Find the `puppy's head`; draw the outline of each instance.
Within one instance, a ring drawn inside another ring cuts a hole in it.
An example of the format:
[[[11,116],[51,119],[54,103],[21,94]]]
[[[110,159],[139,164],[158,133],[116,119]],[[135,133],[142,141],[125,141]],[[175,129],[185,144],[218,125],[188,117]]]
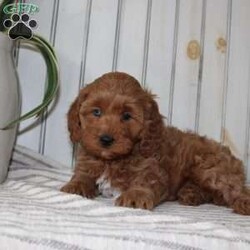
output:
[[[136,79],[124,73],[115,72],[106,74],[96,80],[81,90],[78,96],[71,106],[68,115],[68,126],[72,142],[80,142],[88,153],[97,157],[110,160],[119,158],[129,154],[137,144],[142,154],[150,156],[153,152],[155,143],[157,145],[155,134],[158,134],[157,128],[163,122],[157,106],[150,93],[142,89],[140,85]]]

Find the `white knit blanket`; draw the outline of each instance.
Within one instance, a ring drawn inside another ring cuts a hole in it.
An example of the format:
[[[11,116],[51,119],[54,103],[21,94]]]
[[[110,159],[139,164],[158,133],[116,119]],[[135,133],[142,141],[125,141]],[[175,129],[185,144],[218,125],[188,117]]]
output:
[[[222,249],[250,250],[250,216],[243,216],[232,213],[231,209],[209,205],[203,205],[199,207],[188,207],[179,205],[174,202],[168,202],[156,208],[153,212],[119,207],[115,207],[112,200],[101,198],[93,200],[85,199],[80,196],[61,193],[58,189],[69,179],[72,173],[61,165],[21,147],[17,147],[10,170],[8,180],[0,186],[0,250],[39,249],[63,249],[105,249],[112,250],[133,249],[137,250],[158,249],[207,249],[211,250]]]

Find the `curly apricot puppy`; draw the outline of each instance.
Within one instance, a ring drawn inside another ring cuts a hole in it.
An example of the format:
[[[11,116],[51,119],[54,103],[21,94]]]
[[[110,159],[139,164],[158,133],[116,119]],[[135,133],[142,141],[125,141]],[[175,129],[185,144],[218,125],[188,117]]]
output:
[[[65,192],[77,194],[90,198],[94,197],[101,193],[107,196],[115,196],[115,205],[138,208],[152,209],[161,202],[177,200],[184,205],[197,205],[210,202],[219,205],[229,206],[238,214],[250,215],[250,192],[244,185],[245,180],[242,162],[231,154],[228,148],[214,141],[189,132],[183,132],[173,127],[165,126],[161,115],[151,93],[141,87],[138,81],[132,77],[124,73],[115,72],[106,74],[96,80],[81,90],[79,95],[71,106],[68,115],[68,126],[70,133],[70,137],[73,143],[79,143],[75,172],[71,180],[61,190]]]

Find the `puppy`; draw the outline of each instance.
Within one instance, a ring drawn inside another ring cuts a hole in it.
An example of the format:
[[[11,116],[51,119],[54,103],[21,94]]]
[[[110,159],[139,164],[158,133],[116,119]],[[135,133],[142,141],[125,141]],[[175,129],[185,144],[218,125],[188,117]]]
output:
[[[81,90],[78,96],[71,106],[68,115],[68,125],[71,141],[79,144],[74,175],[70,181],[61,190],[68,193],[78,194],[91,199],[101,193],[106,196],[115,196],[115,205],[146,209],[152,209],[164,201],[171,201],[178,200],[180,204],[196,206],[205,203],[212,203],[230,207],[237,213],[250,216],[250,193],[244,184],[245,180],[242,162],[231,154],[230,149],[214,141],[190,132],[182,132],[176,128],[164,125],[163,118],[159,111],[153,95],[148,91],[143,89],[137,80],[128,74],[116,72],[105,74]]]

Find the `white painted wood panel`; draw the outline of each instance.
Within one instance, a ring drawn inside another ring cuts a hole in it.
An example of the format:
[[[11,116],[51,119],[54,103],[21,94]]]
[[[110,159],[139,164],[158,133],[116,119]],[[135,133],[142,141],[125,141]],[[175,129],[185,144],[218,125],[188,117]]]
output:
[[[118,0],[93,0],[92,3],[92,7],[90,21],[90,25],[88,46],[86,58],[86,68],[84,80],[84,83],[88,83],[92,82],[96,78],[107,72],[112,71],[113,56],[115,39],[116,22],[117,14],[117,8]]]
[[[247,123],[248,121],[247,117],[248,113],[247,107],[248,103],[247,102],[250,80],[250,37],[249,20],[250,1],[246,0],[238,0],[237,2],[233,0],[232,11],[231,35],[229,60],[228,83],[226,90],[226,105],[225,114],[223,114],[224,121],[223,128],[224,134],[223,138],[224,142],[233,148],[236,154],[247,163],[247,154],[246,143],[249,127]]]
[[[200,133],[224,142],[229,145],[250,169],[250,133],[250,31],[249,27],[250,19],[250,2],[246,0],[156,0],[88,0],[62,1],[37,0],[32,2],[40,5],[40,12],[34,16],[39,26],[37,31],[54,43],[59,59],[61,74],[61,85],[60,94],[55,106],[49,113],[48,119],[41,126],[37,124],[33,129],[27,130],[18,137],[18,143],[26,146],[42,153],[69,166],[72,164],[72,148],[68,138],[68,134],[66,126],[66,114],[70,104],[77,94],[80,87],[106,72],[113,70],[125,71],[136,77],[144,85],[157,94],[161,112],[169,118],[169,122],[178,127],[184,129],[196,130]],[[23,112],[27,111],[41,100],[44,87],[46,74],[44,64],[40,56],[36,53],[21,49],[18,62],[23,94]],[[187,55],[187,47],[190,40],[197,40],[201,47],[201,56],[192,61]],[[35,121],[35,119],[22,123],[20,127],[21,131]],[[217,47],[219,38],[225,39],[227,45]],[[250,170],[247,177],[250,181]]]
[[[194,130],[195,126],[196,103],[198,83],[199,59],[191,60],[187,55],[187,47],[189,42],[193,40],[200,42],[201,32],[202,11],[202,7],[205,1],[195,0],[188,0],[184,1],[180,1],[178,27],[177,51],[176,58],[175,71],[171,80],[173,85],[174,90],[172,94],[173,102],[170,112],[172,112],[172,115],[170,115],[169,119],[172,124],[180,128],[185,129],[190,129]]]
[[[152,8],[151,20],[150,35],[149,43],[148,64],[146,76],[146,86],[153,91],[158,96],[157,101],[158,101],[161,113],[166,117],[168,116],[169,107],[170,87],[171,77],[172,63],[174,43],[174,28],[175,24],[176,2],[175,0],[161,0],[159,1],[153,1]]]
[[[204,55],[204,59],[202,79],[200,102],[199,118],[198,131],[201,135],[206,135],[220,141],[221,133],[221,127],[222,123],[221,119],[222,115],[223,97],[223,87],[226,80],[225,69],[226,71],[227,47],[228,42],[227,39],[227,22],[230,17],[229,13],[230,11],[228,4],[228,0],[211,0],[207,1],[205,31]],[[225,46],[222,45],[225,40]]]
[[[123,71],[128,72],[140,80],[142,76],[143,62],[144,43],[145,29],[147,9],[147,1],[143,0],[136,0],[138,1],[130,0],[123,0],[122,8],[120,41],[119,47],[118,60],[117,71]]]
[[[70,1],[64,0],[60,0],[58,20],[56,30],[55,48],[57,52],[60,65],[60,94],[55,106],[61,108],[56,108],[49,116],[46,126],[45,137],[44,154],[59,161],[63,161],[65,164],[70,165],[72,157],[72,148],[68,138],[67,124],[66,119],[66,114],[68,111],[70,105],[78,94],[80,82],[79,82],[82,63],[84,59],[83,56],[83,46],[86,36],[86,18],[88,9],[87,8],[87,1],[75,0],[75,4],[73,6]],[[56,147],[55,145],[61,145]]]
[[[247,176],[247,180],[249,180],[250,182],[250,84],[249,82],[248,91],[248,97],[247,114],[247,119],[246,136],[244,156],[244,162]]]
[[[46,73],[45,70],[45,64],[40,54],[33,51],[28,50],[24,49],[20,49],[19,53],[18,64],[18,69],[20,80],[22,92],[22,113],[29,111],[35,106],[39,104],[42,99],[45,86]],[[39,148],[40,132],[41,128],[35,119],[31,119],[21,123],[19,128],[20,134],[16,142],[33,149],[38,152]],[[40,11],[32,17],[38,22],[38,26],[35,32],[40,34],[47,39],[51,38],[50,37],[51,29],[51,25],[53,10],[53,2],[48,0],[38,1],[40,0],[34,0],[33,3],[39,5]]]

